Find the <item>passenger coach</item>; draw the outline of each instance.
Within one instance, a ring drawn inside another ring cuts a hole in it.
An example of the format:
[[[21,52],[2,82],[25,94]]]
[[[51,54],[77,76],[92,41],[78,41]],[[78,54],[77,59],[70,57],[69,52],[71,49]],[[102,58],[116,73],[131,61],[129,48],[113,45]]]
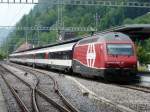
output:
[[[31,49],[24,51],[14,53],[10,55],[10,61],[19,63],[24,64],[35,66],[38,66],[52,68],[64,70],[70,70],[72,66],[73,49],[74,46],[79,39],[75,39],[75,40],[68,41],[60,43],[57,43],[55,44],[42,47],[38,47],[38,48]]]
[[[116,32],[112,32],[110,33],[100,34],[96,34],[92,36],[90,36],[86,38],[82,38],[64,42],[37,48],[31,49],[24,51],[14,53],[10,55],[10,61],[19,63],[24,64],[33,65],[51,68],[59,69],[67,71],[73,71],[73,72],[82,74],[87,76],[91,76],[106,77],[113,76],[120,77],[135,76],[137,68],[137,60],[134,43],[132,41],[127,35],[120,33]]]

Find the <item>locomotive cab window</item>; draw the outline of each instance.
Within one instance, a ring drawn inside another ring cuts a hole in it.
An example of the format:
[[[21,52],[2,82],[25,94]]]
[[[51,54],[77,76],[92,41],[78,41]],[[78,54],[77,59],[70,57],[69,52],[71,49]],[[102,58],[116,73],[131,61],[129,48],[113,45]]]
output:
[[[109,55],[126,55],[130,56],[133,55],[133,49],[131,44],[107,44],[107,51]]]

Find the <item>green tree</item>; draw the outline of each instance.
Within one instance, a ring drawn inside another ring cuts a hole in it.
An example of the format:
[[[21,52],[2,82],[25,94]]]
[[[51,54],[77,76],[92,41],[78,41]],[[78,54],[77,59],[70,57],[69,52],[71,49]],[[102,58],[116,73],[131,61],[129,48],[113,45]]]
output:
[[[147,53],[147,52],[144,47],[142,47],[139,43],[137,49],[137,54],[139,62],[144,64],[145,63],[149,62],[150,60],[150,58],[148,54]]]
[[[0,60],[4,60],[2,59],[6,58],[6,54],[4,52],[0,52]]]

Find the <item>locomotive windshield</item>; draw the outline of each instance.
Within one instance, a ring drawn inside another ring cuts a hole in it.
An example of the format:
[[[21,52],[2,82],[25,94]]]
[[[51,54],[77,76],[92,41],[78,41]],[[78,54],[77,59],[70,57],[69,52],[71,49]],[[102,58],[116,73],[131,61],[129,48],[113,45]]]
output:
[[[107,44],[107,50],[108,54],[113,55],[126,55],[130,56],[133,55],[133,50],[132,45],[128,44]]]

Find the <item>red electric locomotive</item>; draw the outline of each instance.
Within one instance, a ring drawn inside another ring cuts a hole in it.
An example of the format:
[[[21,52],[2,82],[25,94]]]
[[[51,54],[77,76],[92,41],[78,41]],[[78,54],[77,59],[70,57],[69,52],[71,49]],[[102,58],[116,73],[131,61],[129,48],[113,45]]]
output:
[[[103,34],[98,34],[88,38],[83,39],[78,42],[74,48],[73,59],[73,66],[72,64],[73,71],[78,73],[90,76],[99,76],[107,78],[113,76],[120,77],[135,76],[137,69],[137,60],[135,48],[134,44],[130,38],[126,35],[121,33],[113,32],[109,33]]]

